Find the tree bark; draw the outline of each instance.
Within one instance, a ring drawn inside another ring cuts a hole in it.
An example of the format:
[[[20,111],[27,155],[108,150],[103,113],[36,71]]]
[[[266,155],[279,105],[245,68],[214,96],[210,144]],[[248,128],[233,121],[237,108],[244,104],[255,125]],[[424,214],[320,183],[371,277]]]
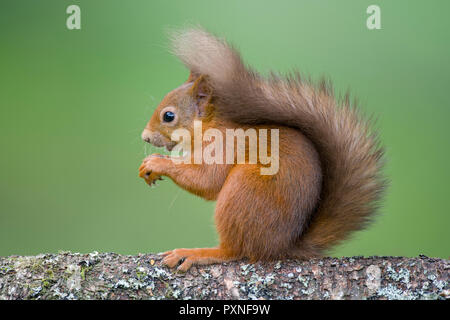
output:
[[[193,267],[186,273],[178,273],[161,265],[161,257],[157,255],[146,255],[128,256],[111,253],[97,253],[83,254],[63,252],[58,254],[43,254],[36,256],[14,256],[0,258],[0,299],[450,299],[449,279],[450,261],[422,256],[415,258],[393,257],[363,257],[314,259],[309,261],[283,261],[264,263],[249,264],[244,261],[206,266]]]

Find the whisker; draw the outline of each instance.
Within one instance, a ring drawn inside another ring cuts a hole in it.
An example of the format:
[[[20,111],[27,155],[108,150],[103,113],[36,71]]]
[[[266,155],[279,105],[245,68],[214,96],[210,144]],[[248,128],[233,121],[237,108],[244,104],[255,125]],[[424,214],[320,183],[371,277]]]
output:
[[[177,187],[178,191],[175,195],[173,199],[169,205],[168,210],[169,213],[172,208],[174,204],[178,198],[182,190],[178,188]]]

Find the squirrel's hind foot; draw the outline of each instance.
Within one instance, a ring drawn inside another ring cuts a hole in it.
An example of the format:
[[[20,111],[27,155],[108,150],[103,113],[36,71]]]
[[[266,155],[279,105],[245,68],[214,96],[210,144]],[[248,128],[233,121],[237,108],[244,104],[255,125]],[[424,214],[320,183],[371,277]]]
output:
[[[205,265],[224,262],[233,260],[237,259],[229,255],[224,249],[218,248],[197,248],[193,249],[176,249],[162,253],[163,257],[164,255],[163,264],[164,264],[171,268],[176,267],[181,261],[181,264],[177,268],[178,271],[186,272],[193,265]]]

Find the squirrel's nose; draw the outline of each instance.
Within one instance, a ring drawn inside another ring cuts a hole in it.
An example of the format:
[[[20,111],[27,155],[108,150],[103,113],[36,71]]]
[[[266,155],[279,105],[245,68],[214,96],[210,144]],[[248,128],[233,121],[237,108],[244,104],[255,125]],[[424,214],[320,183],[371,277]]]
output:
[[[141,138],[146,142],[150,143],[151,141],[151,137],[152,133],[148,129],[144,129],[144,130],[141,135]]]

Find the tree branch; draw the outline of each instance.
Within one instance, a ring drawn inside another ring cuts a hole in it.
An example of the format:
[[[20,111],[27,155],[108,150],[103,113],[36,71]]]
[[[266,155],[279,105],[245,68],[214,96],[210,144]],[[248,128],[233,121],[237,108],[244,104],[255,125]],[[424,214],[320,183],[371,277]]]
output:
[[[328,258],[305,261],[285,261],[251,264],[240,262],[194,267],[186,274],[178,273],[161,265],[161,257],[157,255],[146,255],[128,256],[109,253],[101,253],[82,254],[65,252],[58,254],[43,254],[36,256],[15,256],[0,258],[0,299],[450,299],[449,279],[450,261],[422,256],[415,258],[393,257],[376,257]]]

